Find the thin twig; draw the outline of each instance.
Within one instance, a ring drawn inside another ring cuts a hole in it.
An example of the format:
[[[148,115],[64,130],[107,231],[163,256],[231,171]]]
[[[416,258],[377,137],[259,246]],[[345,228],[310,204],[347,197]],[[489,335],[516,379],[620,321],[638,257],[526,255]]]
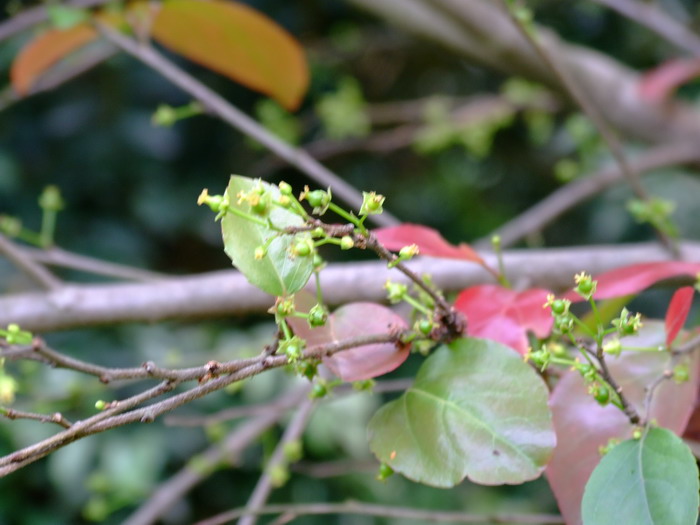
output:
[[[0,23],[0,42],[36,25],[49,20],[49,8],[43,5],[24,10],[4,22]],[[64,5],[68,7],[83,8],[90,8],[109,3],[112,0],[68,0]]]
[[[619,167],[636,196],[642,201],[649,202],[650,197],[640,180],[639,174],[634,171],[628,163],[622,146],[617,136],[613,131],[597,107],[580,86],[571,76],[566,69],[560,66],[556,58],[541,45],[536,35],[531,32],[514,14],[507,4],[507,0],[499,0],[501,6],[505,9],[513,24],[515,24],[522,35],[535,51],[542,61],[551,71],[562,86],[590,119],[607,145]],[[665,247],[677,258],[679,254],[677,243],[664,232],[655,228],[656,234]]]
[[[57,424],[65,428],[71,428],[72,423],[59,412],[52,414],[43,414],[28,412],[7,408],[0,408],[0,415],[1,415],[11,420],[22,419],[26,419],[33,420],[45,423],[52,423]]]
[[[696,56],[700,56],[700,37],[684,25],[674,19],[659,7],[659,3],[636,0],[590,0],[596,3],[603,5],[644,26],[653,31],[669,42],[673,43],[676,47]]]
[[[44,288],[50,290],[56,290],[62,287],[62,282],[41,265],[25,255],[13,242],[0,233],[0,255],[3,255],[19,269]]]
[[[170,426],[180,426],[185,427],[206,426],[245,417],[257,415],[265,413],[275,406],[277,402],[240,406],[222,410],[214,414],[195,416],[186,416],[172,415],[165,418],[164,423]],[[395,380],[387,380],[377,381],[371,390],[371,393],[380,393],[400,391],[405,390],[411,386],[413,380],[401,379]],[[333,390],[334,397],[356,393],[360,393],[349,385],[341,385]]]
[[[338,197],[357,209],[361,207],[363,200],[361,193],[334,173],[319,163],[304,151],[291,146],[276,137],[255,121],[232,105],[218,94],[168,60],[151,47],[137,42],[102,24],[98,24],[98,28],[103,36],[118,47],[150,67],[191,95],[206,107],[208,111],[251,138],[263,145],[272,152],[311,178],[322,187],[330,186]],[[374,221],[381,226],[397,225],[399,220],[386,212],[381,215],[373,216]]]
[[[316,503],[276,505],[271,505],[257,509],[256,514],[262,515],[288,513],[299,516],[338,514],[361,515],[407,520],[415,520],[425,523],[443,523],[516,524],[561,525],[565,523],[561,516],[545,514],[479,514],[418,509],[406,507],[387,506],[353,501],[342,503]],[[249,513],[249,509],[242,508],[225,512],[219,515],[199,522],[194,525],[222,525]]]
[[[270,458],[250,497],[246,506],[249,510],[254,511],[264,505],[274,487],[273,474],[273,470],[283,465],[287,462],[286,457],[286,450],[288,445],[298,440],[302,435],[311,416],[314,405],[314,400],[306,398],[300,405],[297,411],[288,425],[283,435]],[[241,517],[237,525],[254,525],[257,521],[257,515],[250,513]]]
[[[43,264],[76,270],[96,275],[140,282],[152,282],[168,276],[160,273],[98,259],[70,252],[58,247],[51,247],[45,250],[21,246],[17,248],[32,259]]]
[[[173,390],[182,381],[175,379],[167,379],[155,387],[126,399],[110,403],[105,410],[85,420],[75,422],[70,428],[39,442],[0,458],[0,476],[4,476],[37,460],[60,448],[86,436],[135,422],[152,422],[157,417],[178,407],[221,389],[229,385],[273,368],[277,368],[289,364],[287,355],[279,355],[269,356],[264,354],[250,360],[238,360],[220,364],[220,368],[215,367],[203,380],[201,384],[186,391],[148,406],[136,409],[139,405]],[[391,343],[400,344],[401,338],[411,332],[405,330],[382,334],[362,336],[342,341],[312,346],[305,350],[302,359],[326,357],[347,349],[374,343]],[[234,372],[217,376],[217,370],[233,369]],[[177,370],[171,373],[177,375]],[[242,362],[247,364],[241,367]]]
[[[533,233],[542,231],[546,226],[568,211],[612,186],[624,180],[624,175],[618,165],[608,166],[593,174],[581,177],[563,186],[496,230],[490,235],[474,243],[473,246],[478,249],[488,249],[491,245],[491,238],[495,235],[500,236],[502,248],[507,248]],[[630,161],[633,170],[641,174],[665,167],[690,163],[700,159],[700,151],[695,143],[686,142],[661,145],[642,154]]]
[[[259,414],[254,418],[238,426],[220,443],[215,444],[193,458],[178,472],[155,489],[150,497],[125,521],[123,525],[149,525],[153,523],[166,512],[187,493],[217,469],[227,465],[233,465],[237,458],[250,443],[279,420],[287,410],[302,401],[309,391],[308,385],[291,392],[287,392],[275,402],[266,405],[266,411]]]

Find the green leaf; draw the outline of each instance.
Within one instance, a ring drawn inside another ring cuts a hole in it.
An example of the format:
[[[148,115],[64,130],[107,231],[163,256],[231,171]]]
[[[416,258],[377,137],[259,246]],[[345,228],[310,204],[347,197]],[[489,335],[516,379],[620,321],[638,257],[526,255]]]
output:
[[[74,7],[58,5],[48,5],[46,8],[49,19],[54,28],[61,30],[69,29],[79,24],[89,20],[89,12],[84,9]]]
[[[605,455],[593,473],[585,489],[582,508],[583,522],[587,525],[604,525],[624,522],[639,525],[695,525],[698,514],[698,469],[692,453],[682,440],[670,431],[662,428],[651,428],[638,440],[628,440],[618,445]]]
[[[290,249],[293,242],[309,238],[309,233],[301,233],[294,235],[280,235],[271,242],[267,250],[267,255],[258,261],[255,257],[255,249],[263,245],[279,232],[275,229],[259,224],[229,211],[222,219],[222,229],[225,251],[235,265],[246,277],[251,284],[274,296],[284,296],[292,294],[305,286],[313,270],[312,257],[292,256]],[[255,215],[246,200],[239,204],[237,194],[242,191],[247,193],[261,184],[273,201],[279,197],[279,190],[270,184],[239,176],[232,176],[226,191],[231,207],[249,215]],[[300,226],[305,223],[301,217],[283,208],[271,205],[269,215],[262,220],[269,219],[275,228],[280,229],[292,226]]]
[[[398,399],[383,406],[369,422],[370,447],[379,459],[412,480],[438,487],[452,487],[467,477],[474,482],[489,485],[522,483],[540,475],[556,443],[547,401],[547,388],[535,371],[513,350],[493,341],[465,338],[441,347],[428,358],[420,369],[413,386]]]

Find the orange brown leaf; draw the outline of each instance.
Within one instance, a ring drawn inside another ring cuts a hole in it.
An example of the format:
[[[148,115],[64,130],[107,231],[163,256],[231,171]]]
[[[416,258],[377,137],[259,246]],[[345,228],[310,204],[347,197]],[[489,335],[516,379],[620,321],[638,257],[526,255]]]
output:
[[[49,30],[28,43],[20,52],[13,62],[10,74],[12,86],[19,95],[26,95],[32,88],[40,76],[53,65],[67,55],[96,39],[98,34],[89,24],[80,24],[66,30]]]
[[[156,16],[151,31],[153,37],[161,44],[193,61],[228,77],[250,88],[271,96],[288,109],[296,109],[308,87],[308,69],[302,49],[296,40],[285,30],[263,14],[243,4],[220,0],[172,0],[164,4]]]

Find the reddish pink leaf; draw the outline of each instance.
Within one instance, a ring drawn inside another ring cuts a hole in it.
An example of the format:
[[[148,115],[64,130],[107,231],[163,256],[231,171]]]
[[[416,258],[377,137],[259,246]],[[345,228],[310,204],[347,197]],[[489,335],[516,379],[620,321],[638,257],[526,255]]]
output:
[[[448,243],[435,229],[415,224],[405,223],[395,227],[382,228],[372,231],[378,240],[388,249],[394,251],[399,251],[402,247],[414,244],[418,246],[420,254],[428,256],[459,259],[471,261],[484,265],[484,261],[469,245],[462,243],[457,246]]]
[[[331,342],[345,340],[365,335],[387,334],[395,330],[402,330],[407,328],[405,321],[387,307],[373,303],[352,303],[343,306],[330,315],[325,327],[311,328],[305,320],[297,318],[289,318],[288,321],[296,334],[306,340],[308,348]],[[382,375],[395,369],[403,363],[409,355],[410,345],[398,345],[391,343],[382,343],[361,346],[340,352],[332,356],[323,359],[323,363],[337,376],[345,381],[355,381],[368,379]]]
[[[666,345],[670,346],[682,328],[686,320],[692,304],[694,288],[690,286],[679,288],[676,292],[675,292],[669,304],[665,319],[666,337]]]
[[[611,405],[602,408],[587,392],[587,388],[578,372],[569,371],[564,375],[555,388],[550,400],[557,439],[557,446],[546,470],[546,474],[567,525],[580,525],[580,506],[585,485],[594,469],[600,460],[599,447],[606,445],[611,438],[628,439],[633,429],[625,415],[617,408]],[[628,352],[617,358],[608,360],[610,370],[637,411],[644,417],[643,409],[646,386],[661,375],[668,366],[670,357],[668,353]],[[695,352],[692,357],[690,381],[679,385],[671,381],[664,381],[656,391],[651,408],[651,415],[659,425],[679,434],[683,432],[693,411],[698,385],[698,357]],[[659,322],[647,322],[639,336],[625,339],[625,344],[631,346],[656,346],[664,343],[664,326]]]
[[[524,354],[528,349],[527,330],[533,331],[537,337],[549,336],[553,320],[550,311],[543,307],[550,291],[543,289],[534,289],[518,292],[496,285],[480,285],[466,289],[459,294],[455,303],[455,308],[467,316],[467,334],[476,337],[480,337],[497,341],[509,346]]]
[[[700,75],[700,60],[696,59],[676,59],[671,60],[648,72],[642,76],[638,85],[639,93],[640,97],[650,102],[655,103],[662,102],[670,97],[678,87],[686,83]]]
[[[632,265],[619,268],[593,277],[598,283],[594,298],[598,300],[636,294],[658,282],[667,279],[682,276],[688,276],[695,277],[700,271],[700,263],[695,263],[680,261],[662,261]],[[565,297],[575,302],[583,300],[576,292],[568,292]]]

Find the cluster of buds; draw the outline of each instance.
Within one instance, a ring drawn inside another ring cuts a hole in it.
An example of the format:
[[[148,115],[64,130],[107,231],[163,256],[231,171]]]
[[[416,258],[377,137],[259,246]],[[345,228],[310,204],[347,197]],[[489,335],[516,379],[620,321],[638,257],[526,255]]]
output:
[[[22,330],[19,325],[13,323],[8,325],[5,330],[0,329],[0,338],[4,338],[9,345],[26,345],[31,343],[33,339],[33,334],[28,331]]]
[[[387,292],[387,296],[389,301],[393,304],[395,304],[403,300],[407,296],[408,290],[407,285],[401,283],[397,283],[387,280],[384,286]]]

